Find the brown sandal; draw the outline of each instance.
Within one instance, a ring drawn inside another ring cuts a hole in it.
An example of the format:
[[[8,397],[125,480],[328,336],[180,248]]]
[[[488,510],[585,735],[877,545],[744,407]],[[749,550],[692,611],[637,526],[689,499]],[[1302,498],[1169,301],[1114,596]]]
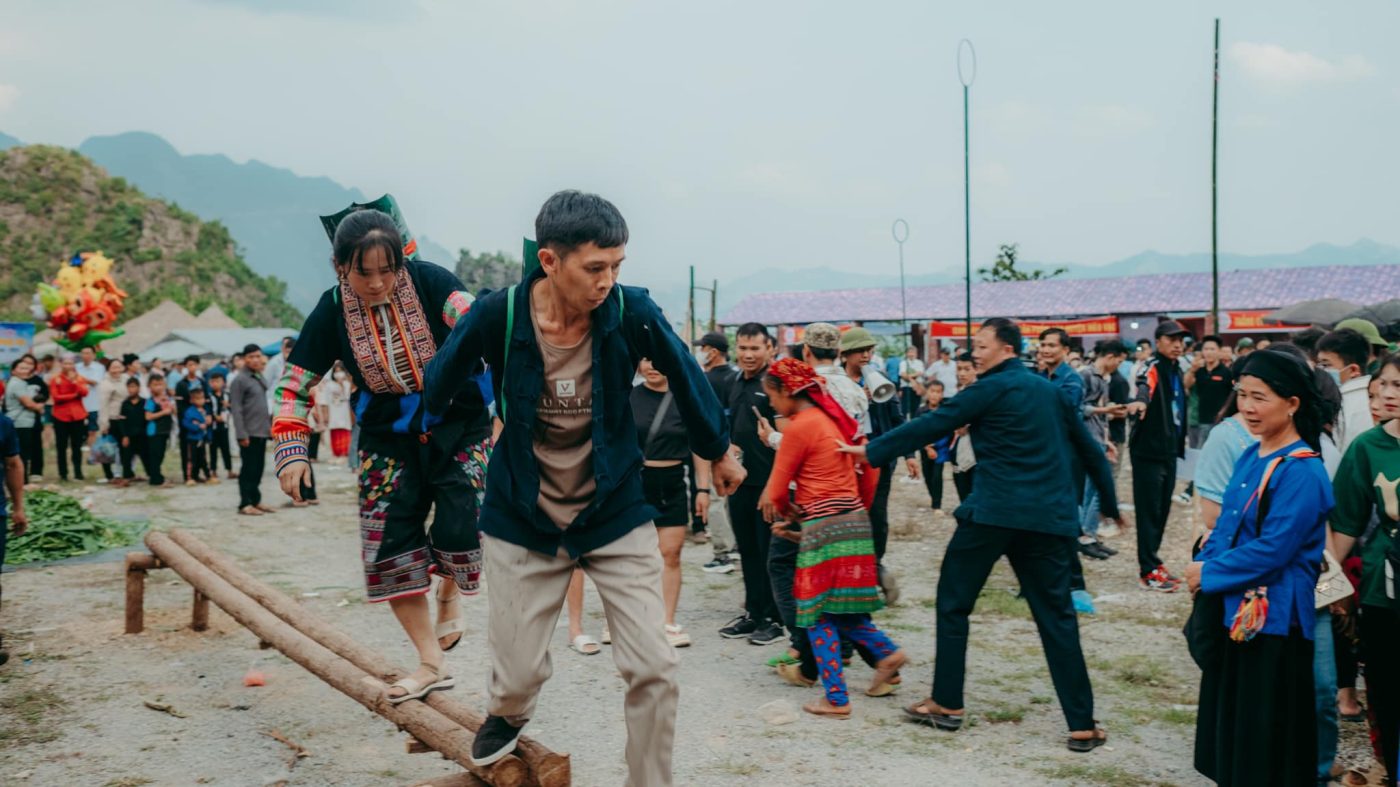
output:
[[[1067,740],[1067,746],[1070,751],[1081,753],[1086,753],[1106,744],[1107,736],[1106,730],[1095,721],[1095,726],[1093,730],[1072,732]],[[1085,732],[1089,733],[1089,737],[1074,737]]]
[[[941,707],[931,699],[925,699],[914,705],[904,708],[904,715],[911,720],[947,731],[958,731],[963,724],[965,712],[963,710],[953,711]]]
[[[865,693],[870,696],[886,696],[893,690],[889,686],[897,685],[897,681],[892,680],[907,662],[907,657],[902,649],[892,653],[878,662],[869,687]],[[884,693],[875,693],[880,690]]]
[[[803,705],[803,710],[809,714],[839,719],[851,719],[851,710],[849,704],[844,706],[834,706],[823,698]]]

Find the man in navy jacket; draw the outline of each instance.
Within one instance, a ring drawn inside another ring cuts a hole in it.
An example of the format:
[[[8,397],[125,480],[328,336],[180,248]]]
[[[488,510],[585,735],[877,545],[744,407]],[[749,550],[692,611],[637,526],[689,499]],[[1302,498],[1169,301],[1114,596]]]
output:
[[[930,412],[862,447],[847,448],[877,466],[968,426],[977,451],[977,480],[971,494],[954,512],[959,522],[945,553],[938,586],[935,667],[931,697],[905,710],[911,718],[949,730],[959,729],[964,717],[963,688],[970,613],[993,566],[1004,554],[1009,559],[1040,632],[1053,682],[1070,729],[1069,749],[1088,752],[1107,740],[1093,716],[1093,698],[1070,594],[1070,557],[1080,526],[1071,481],[1071,457],[1064,455],[1068,445],[1100,492],[1103,515],[1119,519],[1111,471],[1104,454],[1085,427],[1077,407],[1071,407],[1057,391],[1055,384],[1026,369],[1019,359],[1023,341],[1018,326],[1006,319],[988,320],[974,338],[973,356],[979,372],[978,381]]]
[[[676,706],[676,654],[665,639],[658,541],[640,479],[642,459],[630,406],[632,380],[641,357],[666,376],[695,454],[713,462],[713,481],[719,494],[729,495],[745,477],[732,454],[724,412],[702,370],[644,289],[616,284],[628,237],[626,223],[613,204],[596,195],[565,191],[550,197],[535,220],[540,264],[520,285],[482,297],[427,366],[427,412],[442,413],[458,391],[475,383],[468,373],[478,357],[490,366],[503,428],[489,462],[485,498],[480,516],[489,604],[489,639],[492,655],[488,717],[475,738],[471,759],[480,766],[492,763],[514,750],[522,728],[532,715],[539,690],[551,673],[549,645],[574,567],[583,567],[598,588],[615,642],[614,657],[628,687],[625,706],[629,785],[670,785]]]

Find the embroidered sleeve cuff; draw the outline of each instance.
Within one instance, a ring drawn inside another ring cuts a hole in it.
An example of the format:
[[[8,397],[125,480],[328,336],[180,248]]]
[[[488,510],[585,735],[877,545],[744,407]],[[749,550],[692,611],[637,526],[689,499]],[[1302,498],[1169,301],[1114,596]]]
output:
[[[275,474],[280,476],[283,469],[297,462],[309,462],[308,432],[285,433],[280,436],[274,452],[274,460]]]

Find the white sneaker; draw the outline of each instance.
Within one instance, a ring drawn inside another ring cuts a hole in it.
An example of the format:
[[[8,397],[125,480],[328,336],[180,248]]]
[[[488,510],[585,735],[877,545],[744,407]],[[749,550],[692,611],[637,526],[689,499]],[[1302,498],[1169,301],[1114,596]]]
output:
[[[688,647],[692,644],[692,640],[680,625],[676,624],[666,624],[665,629],[666,637],[670,645],[674,648],[679,648]]]
[[[1107,521],[1100,525],[1098,532],[1098,536],[1102,538],[1110,538],[1119,536],[1121,533],[1120,527],[1115,522]]]

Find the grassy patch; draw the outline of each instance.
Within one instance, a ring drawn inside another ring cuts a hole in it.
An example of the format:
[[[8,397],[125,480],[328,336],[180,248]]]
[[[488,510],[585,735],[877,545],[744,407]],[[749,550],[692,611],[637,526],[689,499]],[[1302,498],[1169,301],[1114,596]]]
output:
[[[154,780],[140,776],[129,776],[110,780],[103,785],[103,787],[141,787],[144,785],[154,784]]]
[[[1053,697],[1041,695],[1039,696],[1034,696],[1029,699],[1030,703],[1036,705],[1047,705],[1052,703]]]
[[[1004,617],[1031,618],[1028,605],[1024,600],[1019,598],[1011,591],[1005,588],[984,587],[980,594],[974,610],[974,615],[988,615]]]
[[[929,630],[926,626],[910,623],[895,621],[882,622],[882,627],[890,630],[912,632],[923,632]]]
[[[1136,655],[1119,658],[1110,664],[1109,670],[1115,679],[1130,686],[1146,686],[1157,687],[1167,685],[1170,681],[1169,671],[1160,663],[1145,656]]]
[[[58,719],[67,711],[64,701],[53,692],[52,688],[22,690],[5,698],[0,704],[0,716],[6,717],[6,722],[0,725],[0,742],[10,745],[42,744],[51,742],[60,736]]]
[[[1118,787],[1122,785],[1151,785],[1151,787],[1174,787],[1169,783],[1143,780],[1140,776],[1117,766],[1102,764],[1061,764],[1039,771],[1048,777],[1065,780],[1075,784],[1091,784]]]
[[[1016,706],[1003,706],[1003,707],[995,709],[984,714],[988,722],[993,724],[1006,723],[1019,723],[1023,721],[1027,708]]]

